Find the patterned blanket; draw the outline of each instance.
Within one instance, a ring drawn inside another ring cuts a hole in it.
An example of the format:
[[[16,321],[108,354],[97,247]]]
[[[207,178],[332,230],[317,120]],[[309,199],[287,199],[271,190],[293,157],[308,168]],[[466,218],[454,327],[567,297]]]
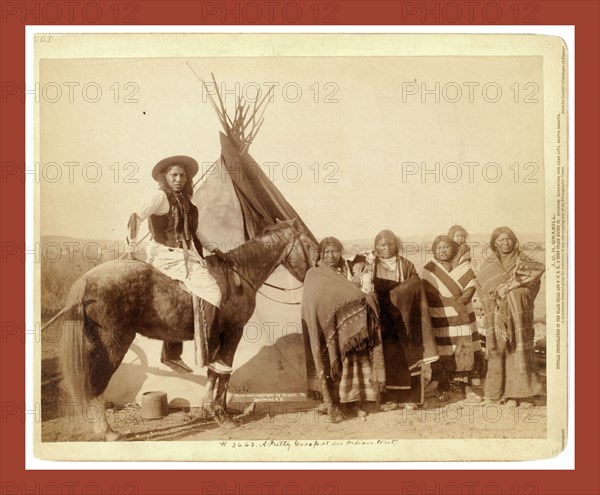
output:
[[[475,286],[475,276],[468,263],[461,263],[449,272],[438,262],[432,260],[424,266],[422,274],[437,348],[441,358],[452,358],[453,362],[452,371],[467,371],[472,370],[475,363],[475,353],[481,351],[480,337],[477,328],[475,313],[471,302],[464,304],[457,300],[467,289]]]
[[[376,309],[362,291],[349,281],[324,264],[308,271],[304,284],[301,314],[303,328],[307,331],[317,374],[319,378],[326,372],[335,380],[340,378],[342,366],[342,358],[350,352],[368,350],[371,357],[372,371],[371,381],[378,384],[385,384],[385,376],[379,324],[376,317]],[[329,370],[325,369],[322,345],[324,341],[329,363]]]
[[[518,369],[522,372],[527,370],[529,358],[533,349],[533,302],[540,288],[540,278],[545,269],[543,264],[528,258],[519,252],[510,262],[508,266],[504,266],[498,258],[492,257],[484,263],[477,277],[477,288],[480,295],[484,311],[484,324],[486,332],[488,351],[497,352],[500,347],[516,354]]]

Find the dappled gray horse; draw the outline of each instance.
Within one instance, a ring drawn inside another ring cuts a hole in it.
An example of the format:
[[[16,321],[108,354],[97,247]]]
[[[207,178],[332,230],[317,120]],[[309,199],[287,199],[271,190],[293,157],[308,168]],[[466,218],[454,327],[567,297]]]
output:
[[[173,280],[141,261],[119,262],[107,262],[92,269],[75,282],[69,293],[65,307],[50,323],[69,321],[67,338],[62,338],[61,357],[64,384],[74,400],[84,407],[93,405],[101,411],[100,420],[93,422],[95,437],[106,440],[116,440],[120,436],[110,428],[106,418],[103,394],[112,376],[120,364],[137,333],[152,339],[179,341],[194,339],[192,296],[179,287],[179,282]],[[255,310],[257,291],[280,263],[297,279],[302,282],[313,262],[316,247],[304,227],[294,220],[277,223],[260,236],[223,255],[226,261],[213,256],[207,257],[208,269],[217,281],[223,295],[215,330],[220,332],[220,345],[217,357],[230,367],[246,324]],[[219,424],[224,427],[236,427],[227,411],[226,398],[229,376],[208,370],[207,395],[203,401],[210,405]]]

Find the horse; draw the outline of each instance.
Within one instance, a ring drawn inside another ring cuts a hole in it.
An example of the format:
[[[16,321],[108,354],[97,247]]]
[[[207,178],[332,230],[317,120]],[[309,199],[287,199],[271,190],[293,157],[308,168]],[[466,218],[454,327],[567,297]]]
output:
[[[179,283],[142,261],[129,260],[125,262],[106,262],[93,268],[76,281],[68,294],[65,307],[46,325],[65,320],[69,323],[69,338],[62,338],[60,355],[65,388],[80,407],[96,407],[100,412],[98,420],[93,422],[93,434],[98,440],[113,441],[120,437],[107,422],[103,394],[112,376],[119,366],[137,333],[152,339],[176,341],[194,340],[192,295],[178,287]],[[207,268],[217,281],[223,296],[216,320],[221,333],[217,358],[231,367],[244,327],[255,310],[257,290],[281,263],[295,278],[302,282],[308,269],[314,265],[316,244],[305,228],[296,219],[278,223],[268,228],[259,236],[220,256],[207,256]],[[208,369],[207,393],[203,403],[208,405],[219,425],[225,428],[233,428],[237,426],[228,413],[226,403],[229,374],[220,374]]]

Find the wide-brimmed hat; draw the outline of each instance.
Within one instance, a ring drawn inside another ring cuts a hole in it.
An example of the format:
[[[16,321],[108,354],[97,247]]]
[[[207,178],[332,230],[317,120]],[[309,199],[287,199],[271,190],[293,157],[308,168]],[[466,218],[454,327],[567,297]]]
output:
[[[152,169],[152,177],[157,181],[159,180],[160,174],[164,173],[167,168],[173,165],[181,165],[185,169],[188,179],[194,178],[199,169],[198,161],[188,156],[178,155],[166,158],[158,162]]]

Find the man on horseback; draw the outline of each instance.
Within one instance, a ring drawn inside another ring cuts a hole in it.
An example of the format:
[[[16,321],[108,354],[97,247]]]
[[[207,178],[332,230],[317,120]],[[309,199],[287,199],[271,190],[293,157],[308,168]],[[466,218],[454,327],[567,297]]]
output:
[[[192,202],[192,179],[199,169],[197,161],[187,156],[173,156],[162,160],[155,165],[152,171],[152,176],[159,184],[159,189],[138,210],[131,214],[128,224],[131,246],[135,248],[139,224],[147,219],[152,237],[147,248],[147,263],[174,280],[179,280],[192,295],[194,300],[194,319],[205,331],[204,338],[200,340],[208,367],[217,373],[228,374],[232,372],[232,368],[219,360],[212,360],[219,346],[219,331],[215,328],[216,316],[221,300],[221,293],[216,281],[208,271],[201,242],[196,233],[198,226],[198,209]],[[163,341],[161,362],[178,372],[185,373],[194,371],[181,358],[183,343],[179,341]]]

